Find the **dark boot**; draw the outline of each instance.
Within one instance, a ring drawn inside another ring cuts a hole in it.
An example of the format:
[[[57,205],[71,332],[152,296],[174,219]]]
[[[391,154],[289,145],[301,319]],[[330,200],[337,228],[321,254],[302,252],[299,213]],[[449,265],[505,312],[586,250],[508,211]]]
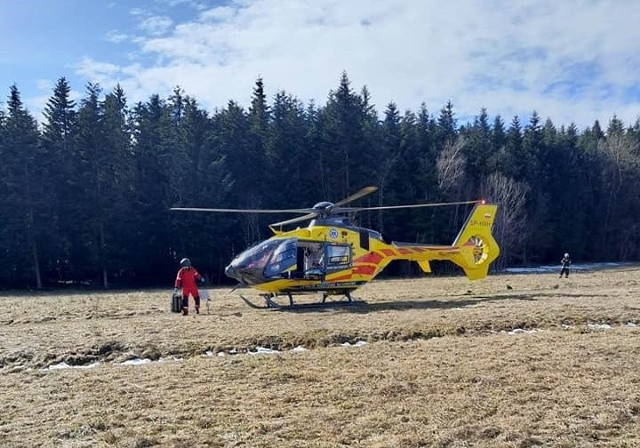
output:
[[[188,296],[183,296],[182,299],[182,314],[186,316],[187,314],[188,316]]]
[[[195,306],[195,310],[196,314],[199,314],[200,302],[200,298],[201,297],[197,296],[195,297],[194,298]]]

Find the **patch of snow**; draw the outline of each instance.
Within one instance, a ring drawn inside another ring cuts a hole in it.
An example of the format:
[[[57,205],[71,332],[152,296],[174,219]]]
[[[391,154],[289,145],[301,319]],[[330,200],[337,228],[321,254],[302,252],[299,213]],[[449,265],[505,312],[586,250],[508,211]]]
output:
[[[223,357],[225,356],[225,352],[221,351],[217,353],[218,358],[219,357]]]
[[[561,266],[559,265],[545,265],[529,267],[516,267],[506,268],[504,271],[508,273],[539,273],[560,272]],[[605,262],[603,263],[595,263],[573,264],[571,265],[570,269],[578,271],[595,270],[619,267],[627,265],[628,263]]]
[[[546,273],[556,269],[556,267],[544,266],[539,266],[537,267],[518,267],[506,268],[504,271],[508,273]]]
[[[507,332],[507,334],[511,335],[524,334],[530,334],[538,332],[542,330],[535,329],[527,330],[519,328],[517,328]]]
[[[607,330],[612,328],[611,325],[607,324],[602,324],[588,323],[587,326],[589,329],[598,330]]]
[[[562,326],[561,327],[566,330],[574,329],[576,327],[572,325],[562,324]]]
[[[301,352],[309,350],[300,345],[292,349],[291,351],[296,352]]]
[[[476,303],[474,304],[464,305],[464,306],[452,308],[448,309],[451,311],[464,311],[468,309],[475,308],[481,308],[485,306],[484,304],[480,303]]]
[[[346,347],[360,347],[366,345],[366,341],[357,341],[356,343],[352,344],[348,342],[344,342],[341,346]]]
[[[280,353],[280,351],[267,348],[258,346],[254,352],[250,350],[246,353],[253,355],[264,354],[275,354]]]
[[[97,362],[85,365],[70,365],[63,361],[57,364],[54,364],[47,367],[42,370],[48,370],[73,369],[85,369],[97,367],[100,364]]]
[[[163,363],[169,361],[179,362],[183,361],[183,358],[175,357],[175,356],[168,359],[160,357],[157,361],[159,363]]]
[[[71,368],[71,366],[66,363],[64,361],[57,364],[54,364],[49,366],[44,370],[54,370]]]
[[[140,365],[147,364],[151,362],[151,359],[147,358],[142,359],[138,358],[134,358],[136,359],[131,359],[123,362],[120,364],[125,365]]]
[[[633,322],[627,322],[625,325],[629,327],[638,327],[636,326],[638,325]]]

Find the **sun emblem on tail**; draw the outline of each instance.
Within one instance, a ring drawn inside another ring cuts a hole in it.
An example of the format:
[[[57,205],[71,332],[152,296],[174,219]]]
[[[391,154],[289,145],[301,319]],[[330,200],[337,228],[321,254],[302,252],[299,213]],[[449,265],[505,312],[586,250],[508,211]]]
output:
[[[480,236],[471,236],[465,245],[473,247],[473,253],[474,263],[477,265],[484,263],[487,259],[489,254],[489,248],[487,244],[483,240]]]

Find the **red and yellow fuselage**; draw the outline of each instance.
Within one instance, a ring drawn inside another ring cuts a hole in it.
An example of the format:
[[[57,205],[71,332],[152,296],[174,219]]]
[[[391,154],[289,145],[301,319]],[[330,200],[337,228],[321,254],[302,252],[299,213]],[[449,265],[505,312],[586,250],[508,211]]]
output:
[[[448,260],[461,267],[467,277],[472,280],[486,277],[490,264],[498,257],[500,249],[491,232],[497,209],[496,204],[476,204],[456,239],[451,245],[426,245],[392,242],[386,242],[378,232],[351,226],[342,226],[337,223],[315,222],[308,227],[285,232],[278,232],[264,245],[274,248],[268,256],[270,260],[259,265],[257,253],[255,265],[247,264],[247,270],[251,265],[258,271],[255,275],[242,277],[242,281],[259,290],[274,294],[285,294],[323,291],[330,294],[346,293],[372,280],[393,260],[416,261],[424,272],[431,272],[430,264],[431,260]],[[317,270],[305,271],[303,267],[303,251],[317,246],[327,258]],[[284,267],[281,272],[272,264],[280,262]],[[239,272],[243,267],[241,262],[235,266]],[[291,247],[278,247],[280,241]]]

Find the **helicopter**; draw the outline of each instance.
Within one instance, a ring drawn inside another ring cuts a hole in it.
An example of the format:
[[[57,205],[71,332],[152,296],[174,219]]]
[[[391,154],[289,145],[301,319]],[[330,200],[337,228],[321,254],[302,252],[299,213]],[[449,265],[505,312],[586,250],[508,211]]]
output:
[[[336,203],[322,201],[310,208],[290,209],[240,209],[172,207],[173,211],[232,213],[295,213],[301,216],[270,224],[273,236],[250,247],[236,256],[225,269],[225,275],[238,281],[237,287],[249,287],[258,290],[265,301],[265,306],[257,306],[241,295],[247,304],[255,308],[293,308],[306,305],[317,306],[354,303],[351,292],[372,280],[393,260],[415,261],[423,272],[430,273],[432,260],[448,260],[459,266],[470,281],[487,277],[490,264],[499,256],[500,248],[491,233],[498,206],[481,201],[473,201],[365,207],[354,207],[346,205],[376,191],[378,187],[368,186]],[[459,233],[451,245],[430,245],[390,241],[379,232],[355,225],[349,217],[360,211],[391,210],[465,204],[475,204]],[[321,293],[321,302],[302,304],[294,302],[294,295]],[[309,221],[307,226],[285,231],[284,226]],[[275,299],[282,296],[288,297],[288,304],[283,304]],[[340,296],[339,300],[326,301],[331,296]]]

